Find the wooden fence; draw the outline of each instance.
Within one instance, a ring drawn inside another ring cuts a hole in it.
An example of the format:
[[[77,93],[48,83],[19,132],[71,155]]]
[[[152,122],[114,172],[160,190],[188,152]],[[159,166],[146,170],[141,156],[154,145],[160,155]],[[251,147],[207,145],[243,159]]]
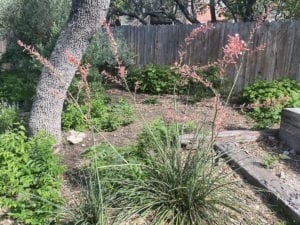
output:
[[[264,51],[256,52],[246,55],[239,74],[236,91],[240,90],[246,85],[252,82],[257,78],[270,80],[285,76],[287,76],[300,81],[300,21],[288,21],[284,22],[274,22],[265,24],[255,31],[250,47],[253,49],[262,44],[266,46]],[[131,26],[123,26],[118,29],[123,35],[130,48],[135,56],[135,63],[140,66],[151,63],[160,64],[172,64],[178,60],[178,53],[179,47],[182,42],[197,25],[160,25],[158,26],[141,26],[137,27]],[[214,61],[222,57],[222,48],[227,44],[228,36],[238,33],[243,40],[248,41],[251,31],[255,25],[254,23],[219,23],[215,25],[215,29],[211,30],[204,34],[199,35],[188,48],[185,59],[185,63],[192,65],[200,64],[205,65],[210,61]],[[229,77],[234,78],[235,70],[232,66],[227,72]]]

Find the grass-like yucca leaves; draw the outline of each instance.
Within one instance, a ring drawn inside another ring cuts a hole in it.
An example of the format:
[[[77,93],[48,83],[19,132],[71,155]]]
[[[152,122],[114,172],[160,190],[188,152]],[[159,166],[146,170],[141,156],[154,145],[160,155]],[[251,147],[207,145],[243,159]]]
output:
[[[81,172],[79,183],[81,186],[81,192],[80,199],[76,201],[74,205],[71,210],[66,213],[69,218],[68,221],[68,225],[108,225],[108,220],[106,202],[103,197],[105,196],[105,188],[102,183],[99,177],[99,174],[92,171],[92,168],[88,168]]]
[[[245,213],[245,208],[237,190],[237,183],[228,180],[228,172],[226,172],[224,160],[220,160],[213,150],[211,143],[207,143],[205,138],[201,138],[198,144],[198,149],[191,151],[182,151],[179,141],[174,144],[174,136],[166,134],[167,144],[158,146],[147,155],[146,163],[143,167],[143,179],[130,179],[118,180],[123,187],[117,190],[112,200],[113,206],[116,210],[115,224],[120,224],[121,221],[127,221],[131,218],[141,217],[144,218],[152,224],[196,225],[217,224],[242,224],[244,219],[242,215]],[[161,140],[156,143],[164,143]],[[249,224],[248,220],[245,224]]]

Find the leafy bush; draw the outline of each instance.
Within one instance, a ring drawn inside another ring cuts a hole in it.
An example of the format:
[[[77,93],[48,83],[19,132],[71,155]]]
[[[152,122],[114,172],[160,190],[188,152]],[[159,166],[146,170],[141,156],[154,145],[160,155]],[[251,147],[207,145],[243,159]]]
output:
[[[219,68],[216,66],[212,66],[207,69],[207,70],[203,71],[199,71],[197,72],[198,76],[200,76],[211,83],[212,83],[213,87],[221,94],[221,96],[227,97],[229,93],[230,88],[232,85],[232,83],[227,77],[219,78],[218,73],[219,75]],[[203,84],[196,81],[190,80],[184,87],[181,93],[187,95],[187,101],[191,103],[197,102],[198,101],[206,97],[213,97],[214,95],[210,88],[205,87]]]
[[[165,94],[174,92],[174,86],[179,86],[180,78],[178,73],[177,73],[168,66],[162,66],[150,64],[140,69],[139,68],[131,67],[128,72],[127,79],[128,84],[131,89],[134,89],[136,84],[138,83],[138,91],[140,92],[152,94]]]
[[[13,128],[14,124],[18,122],[19,118],[18,119],[17,107],[14,105],[10,105],[4,102],[0,102],[0,134],[4,133],[7,130]]]
[[[59,159],[53,153],[52,148],[54,141],[44,134],[40,134],[28,139],[25,135],[25,130],[23,126],[17,129],[0,135],[0,206],[9,209],[8,216],[17,220],[25,224],[34,225],[47,224],[54,219],[58,211],[58,207],[62,204],[62,200],[59,194],[61,181],[61,177],[63,170],[59,163]]]
[[[258,80],[251,85],[243,89],[241,94],[241,98],[242,102],[246,103],[251,105],[251,109],[246,113],[256,121],[256,127],[261,128],[271,126],[275,123],[279,122],[281,117],[281,112],[283,108],[288,107],[300,107],[300,83],[293,80],[287,79],[280,79],[282,80],[268,81]]]
[[[83,117],[89,113],[89,108],[87,104],[83,104],[79,105],[80,109],[76,105],[72,104],[67,104],[66,108],[62,115],[62,125],[65,130],[74,129],[80,131],[87,129],[91,124],[99,130],[110,131],[116,130],[118,127],[126,125],[130,123],[134,120],[133,110],[127,101],[121,98],[118,102],[113,103],[110,99],[106,98],[102,95],[96,95],[91,99],[90,106],[90,114],[91,118],[90,125]]]
[[[175,91],[176,93],[190,95],[188,100],[192,102],[197,101],[204,97],[213,96],[213,94],[211,90],[200,83],[192,80],[184,81],[180,76],[179,72],[173,69],[169,66],[162,66],[150,64],[140,68],[130,67],[128,71],[127,80],[129,88],[133,90],[135,89],[136,85],[138,85],[138,91],[143,93],[156,94],[171,94]],[[200,76],[211,82],[215,88],[219,90],[222,94],[226,94],[226,89],[228,86],[228,82],[224,79],[220,79],[217,77],[218,71],[218,67],[211,67],[205,71],[199,71],[198,74]]]
[[[36,0],[10,0],[5,4],[1,4],[0,8],[1,32],[4,36],[9,36],[8,40],[9,40],[6,52],[3,56],[1,61],[11,63],[15,69],[25,70],[26,71],[42,67],[33,60],[22,52],[22,49],[16,44],[17,40],[21,40],[25,43],[29,44],[35,47],[40,53],[46,57],[50,55],[60,31],[60,29],[64,24],[71,8],[71,0],[46,0],[42,1]]]
[[[112,52],[106,33],[100,30],[91,42],[87,49],[83,58],[83,60],[90,63],[94,67],[101,71],[105,69],[113,73],[118,71],[114,68],[118,65],[117,64],[116,60]],[[130,51],[126,43],[123,39],[121,34],[117,32],[114,32],[115,39],[118,45],[118,51],[120,59],[125,66],[133,65],[133,56]]]
[[[35,93],[38,77],[38,71],[27,73],[29,72],[15,71],[11,71],[9,72],[5,72],[1,73],[0,78],[0,84],[1,82],[0,91],[0,98],[7,100],[10,103],[16,102],[22,106],[26,108],[28,108],[31,104],[33,100],[33,97]]]

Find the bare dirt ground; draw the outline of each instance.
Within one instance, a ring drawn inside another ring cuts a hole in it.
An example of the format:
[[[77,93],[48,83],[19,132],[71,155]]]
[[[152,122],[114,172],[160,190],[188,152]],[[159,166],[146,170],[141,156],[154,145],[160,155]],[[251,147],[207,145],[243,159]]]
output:
[[[76,145],[72,145],[66,142],[62,149],[63,162],[67,167],[67,171],[64,177],[64,186],[62,194],[70,204],[80,192],[79,186],[74,185],[73,179],[77,178],[72,176],[73,172],[80,168],[87,161],[79,155],[87,148],[94,145],[108,141],[112,144],[118,146],[125,146],[134,142],[146,121],[151,121],[157,118],[161,118],[165,116],[167,111],[174,108],[174,96],[168,95],[154,97],[158,99],[158,104],[143,104],[143,101],[153,96],[142,94],[135,95],[135,101],[131,98],[130,94],[122,90],[116,89],[109,89],[106,93],[114,99],[123,98],[128,100],[134,105],[135,111],[135,122],[119,129],[113,132],[103,132],[96,134],[93,140],[91,132],[86,132],[87,136],[83,142]],[[233,178],[241,180],[240,190],[236,190],[242,193],[250,194],[255,201],[245,200],[253,211],[251,217],[261,219],[261,224],[272,225],[286,224],[283,219],[272,211],[266,202],[259,193],[254,193],[252,187],[237,174],[233,173]],[[213,114],[212,99],[206,99],[198,103],[191,105],[185,103],[184,99],[176,99],[176,105],[177,111],[182,115],[193,116],[193,120],[197,123],[200,121],[205,121],[209,123],[213,118]],[[263,152],[277,151],[282,151],[280,143],[277,139],[272,138],[260,140],[258,142],[244,143],[237,143],[243,151],[249,152],[255,156],[260,157]],[[293,185],[294,179],[299,181],[299,173],[300,169],[299,157],[295,156],[289,160],[280,161],[278,165],[273,169],[275,174],[279,171],[284,171],[286,175],[285,180]],[[226,121],[226,125],[225,129],[233,130],[238,129],[251,129],[253,125],[253,121],[232,108],[228,107],[229,112]],[[273,140],[274,144],[270,144],[268,140]]]

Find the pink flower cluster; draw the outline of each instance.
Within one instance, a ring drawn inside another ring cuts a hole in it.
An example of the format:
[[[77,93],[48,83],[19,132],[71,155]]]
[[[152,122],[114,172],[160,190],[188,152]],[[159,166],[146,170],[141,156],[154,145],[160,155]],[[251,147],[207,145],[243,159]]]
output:
[[[82,83],[85,88],[86,92],[89,93],[90,91],[87,79],[89,73],[90,65],[91,64],[87,64],[81,65],[80,62],[75,56],[68,52],[66,52],[64,53],[68,63],[76,67],[78,71],[81,76],[82,80]]]
[[[173,111],[175,110],[168,109],[170,110],[167,110],[164,116],[166,121],[169,122],[173,122],[184,123],[188,121],[190,121],[194,118],[193,117],[189,115],[179,114],[180,113]]]
[[[103,77],[113,82],[117,83],[121,85],[124,82],[127,75],[127,71],[125,66],[123,66],[123,63],[121,59],[120,58],[118,51],[118,47],[116,42],[112,31],[109,25],[104,21],[103,24],[103,26],[107,35],[110,46],[112,50],[112,52],[117,63],[118,75],[118,77],[116,77],[112,75],[108,72],[104,70],[102,73]]]
[[[266,19],[268,16],[269,15],[270,15],[272,10],[273,10],[276,5],[275,3],[270,3],[272,4],[268,4],[270,5],[265,7],[265,12],[263,13],[256,19],[255,30],[259,28]]]
[[[235,34],[234,36],[228,35],[228,43],[223,49],[223,51],[224,55],[222,60],[226,63],[229,64],[233,64],[237,63],[237,60],[241,54],[242,55],[245,52],[249,50],[246,46],[246,45],[245,41],[241,40],[239,34]]]
[[[228,35],[228,43],[223,49],[223,58],[220,60],[218,60],[218,63],[220,71],[219,76],[222,77],[224,76],[227,66],[231,64],[236,64],[238,61],[239,57],[245,53],[245,52],[250,50],[247,48],[247,44],[241,39],[240,38],[239,34],[235,34],[234,36]]]
[[[213,130],[214,128],[214,133],[215,135],[219,132],[223,130],[227,122],[227,119],[229,115],[229,111],[227,109],[217,97],[214,97],[214,104],[216,108],[216,112],[214,124]]]
[[[62,81],[63,78],[60,72],[55,69],[55,68],[47,59],[40,55],[38,51],[33,47],[29,45],[24,44],[21,40],[18,40],[17,43],[19,46],[23,47],[23,51],[26,52],[32,57],[38,61],[46,68],[50,71],[49,72],[56,76],[58,76],[61,81]]]

